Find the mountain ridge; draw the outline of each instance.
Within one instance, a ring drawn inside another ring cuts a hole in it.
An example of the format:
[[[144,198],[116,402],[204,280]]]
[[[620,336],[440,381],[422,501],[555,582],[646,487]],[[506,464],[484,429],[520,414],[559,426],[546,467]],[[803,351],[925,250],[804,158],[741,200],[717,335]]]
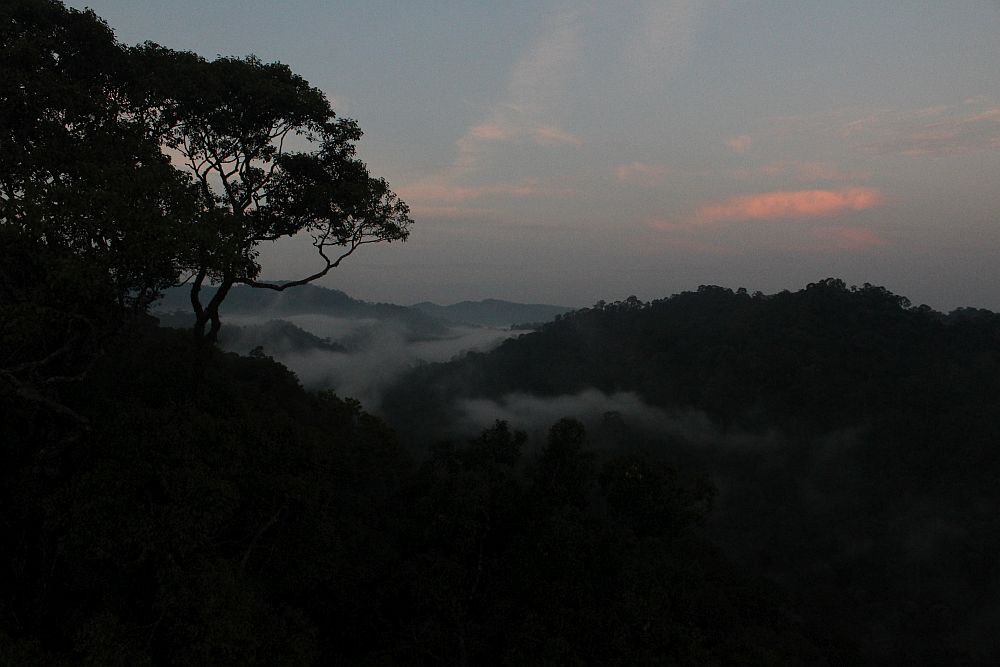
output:
[[[573,311],[573,308],[549,304],[523,303],[491,298],[476,301],[465,300],[448,305],[442,305],[429,301],[424,301],[413,304],[410,307],[446,320],[463,324],[475,324],[483,326],[510,326],[527,323],[542,323],[553,320],[557,316]]]
[[[540,324],[553,320],[556,316],[571,312],[574,308],[548,304],[522,303],[492,298],[477,301],[467,300],[448,305],[442,305],[429,301],[422,301],[408,306],[382,302],[370,302],[353,298],[341,290],[315,285],[303,285],[283,292],[239,286],[231,290],[222,307],[223,314],[250,314],[273,318],[283,315],[310,313],[319,313],[337,316],[386,318],[404,321],[416,330],[440,330],[443,323],[504,328],[527,323]],[[151,310],[159,313],[192,312],[186,286],[167,289]],[[207,287],[202,290],[207,297],[215,291],[215,287]]]

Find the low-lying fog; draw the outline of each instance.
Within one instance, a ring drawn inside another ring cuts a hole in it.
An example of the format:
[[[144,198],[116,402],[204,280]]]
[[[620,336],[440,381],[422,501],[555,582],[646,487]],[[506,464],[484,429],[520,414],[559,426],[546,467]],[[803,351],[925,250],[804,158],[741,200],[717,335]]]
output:
[[[329,316],[321,314],[284,315],[283,319],[320,338],[326,338],[347,348],[348,352],[334,352],[320,349],[292,352],[274,352],[288,347],[278,340],[264,346],[264,351],[294,371],[304,386],[313,389],[332,389],[342,396],[356,398],[370,411],[378,410],[383,390],[406,370],[419,364],[446,361],[469,351],[488,351],[506,339],[524,332],[493,328],[454,325],[441,337],[417,336],[403,323],[371,318],[353,318]],[[231,316],[226,319],[227,323],[243,327],[264,324],[260,318],[245,316]],[[237,334],[225,342],[225,348],[245,355],[250,349]]]

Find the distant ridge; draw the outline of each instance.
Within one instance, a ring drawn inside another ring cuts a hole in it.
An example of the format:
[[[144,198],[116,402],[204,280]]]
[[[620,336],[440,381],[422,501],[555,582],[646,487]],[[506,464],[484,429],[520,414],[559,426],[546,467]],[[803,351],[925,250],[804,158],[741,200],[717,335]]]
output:
[[[438,318],[458,323],[497,327],[506,327],[523,323],[543,323],[553,320],[556,316],[575,310],[568,307],[544,304],[525,304],[495,299],[486,299],[479,301],[465,301],[445,306],[426,301],[414,304],[410,307]]]
[[[266,320],[305,314],[319,314],[334,317],[359,318],[395,322],[404,326],[414,338],[434,338],[449,335],[450,323],[420,310],[387,303],[370,303],[352,298],[341,291],[313,285],[302,285],[282,292],[238,286],[231,290],[221,308],[222,320],[225,325],[227,315],[254,316]],[[152,306],[153,312],[160,313],[191,312],[187,287],[167,289],[162,298]],[[214,287],[203,288],[206,296],[214,293]]]
[[[333,314],[357,314],[374,309],[387,313],[401,314],[406,308],[389,304],[373,304],[352,298],[342,291],[313,285],[303,285],[280,292],[266,289],[256,289],[244,286],[235,286],[228,295],[223,305],[223,312],[259,314],[263,310],[277,314],[292,314],[326,312]],[[166,289],[162,298],[154,304],[153,309],[160,312],[185,311],[191,310],[188,286]],[[215,292],[216,287],[205,287],[202,291],[207,297]]]
[[[496,327],[508,327],[524,323],[541,324],[554,320],[556,316],[575,310],[569,307],[545,304],[527,304],[495,299],[461,302],[445,306],[428,301],[424,301],[408,307],[389,303],[372,303],[356,299],[339,290],[313,285],[303,285],[282,292],[238,286],[232,289],[222,307],[223,320],[226,314],[254,315],[269,318],[308,313],[319,313],[335,316],[403,320],[418,330],[430,332],[444,323]],[[153,305],[153,310],[160,313],[191,312],[188,287],[167,289],[160,300]],[[206,297],[214,293],[215,287],[205,287],[202,291]]]

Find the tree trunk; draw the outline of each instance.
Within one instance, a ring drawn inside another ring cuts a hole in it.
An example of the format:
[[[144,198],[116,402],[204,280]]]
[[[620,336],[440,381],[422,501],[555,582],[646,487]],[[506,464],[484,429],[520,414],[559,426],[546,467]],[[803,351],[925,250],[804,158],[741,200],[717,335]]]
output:
[[[194,335],[199,342],[209,345],[214,344],[217,340],[219,331],[221,327],[221,320],[219,314],[219,307],[228,294],[234,283],[234,278],[226,273],[216,292],[206,304],[202,304],[200,294],[206,275],[206,271],[202,269],[193,282],[190,296],[196,319],[194,327]]]

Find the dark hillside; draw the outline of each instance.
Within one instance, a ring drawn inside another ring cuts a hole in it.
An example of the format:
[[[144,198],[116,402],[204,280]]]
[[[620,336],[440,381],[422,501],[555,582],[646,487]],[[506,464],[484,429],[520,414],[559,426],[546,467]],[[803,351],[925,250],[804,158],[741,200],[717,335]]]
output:
[[[992,555],[1000,546],[1000,492],[995,483],[1000,467],[1000,315],[966,308],[944,316],[873,285],[853,289],[831,278],[797,291],[766,295],[707,286],[648,304],[633,299],[574,312],[531,334],[509,340],[494,351],[417,369],[387,396],[383,409],[405,434],[456,426],[473,398],[483,405],[562,405],[585,390],[609,397],[632,391],[659,420],[643,422],[627,415],[593,415],[606,442],[647,446],[690,468],[706,471],[722,491],[710,528],[727,551],[796,595],[814,623],[860,640],[873,664],[987,664],[1000,656],[988,621],[1000,608],[1000,569]]]
[[[422,386],[425,404],[446,405],[456,396],[499,397],[518,390],[549,397],[594,388],[607,392],[633,390],[654,406],[702,409],[722,428],[737,427],[751,431],[777,427],[818,432],[868,421],[879,415],[982,403],[1000,381],[993,371],[1000,362],[1000,316],[982,311],[958,311],[947,317],[923,308],[909,308],[907,300],[876,286],[849,290],[842,282],[828,279],[798,292],[760,295],[707,286],[648,304],[632,299],[573,312],[544,327],[540,332],[508,340],[493,352],[416,370],[411,381]],[[401,404],[413,400],[406,386],[400,388]]]
[[[288,370],[266,358],[242,357],[195,348],[190,333],[145,326],[131,329],[62,399],[86,424],[55,416],[38,404],[1,393],[0,505],[5,526],[0,537],[0,664],[349,664],[410,665],[529,664],[541,656],[551,664],[649,665],[664,664],[828,664],[829,644],[815,641],[772,587],[745,576],[705,540],[701,526],[712,499],[710,486],[684,479],[654,457],[598,455],[586,448],[583,427],[568,420],[553,426],[547,446],[536,456],[522,454],[523,437],[500,424],[463,445],[440,444],[421,466],[413,465],[381,421],[362,412],[356,402],[303,391]]]

